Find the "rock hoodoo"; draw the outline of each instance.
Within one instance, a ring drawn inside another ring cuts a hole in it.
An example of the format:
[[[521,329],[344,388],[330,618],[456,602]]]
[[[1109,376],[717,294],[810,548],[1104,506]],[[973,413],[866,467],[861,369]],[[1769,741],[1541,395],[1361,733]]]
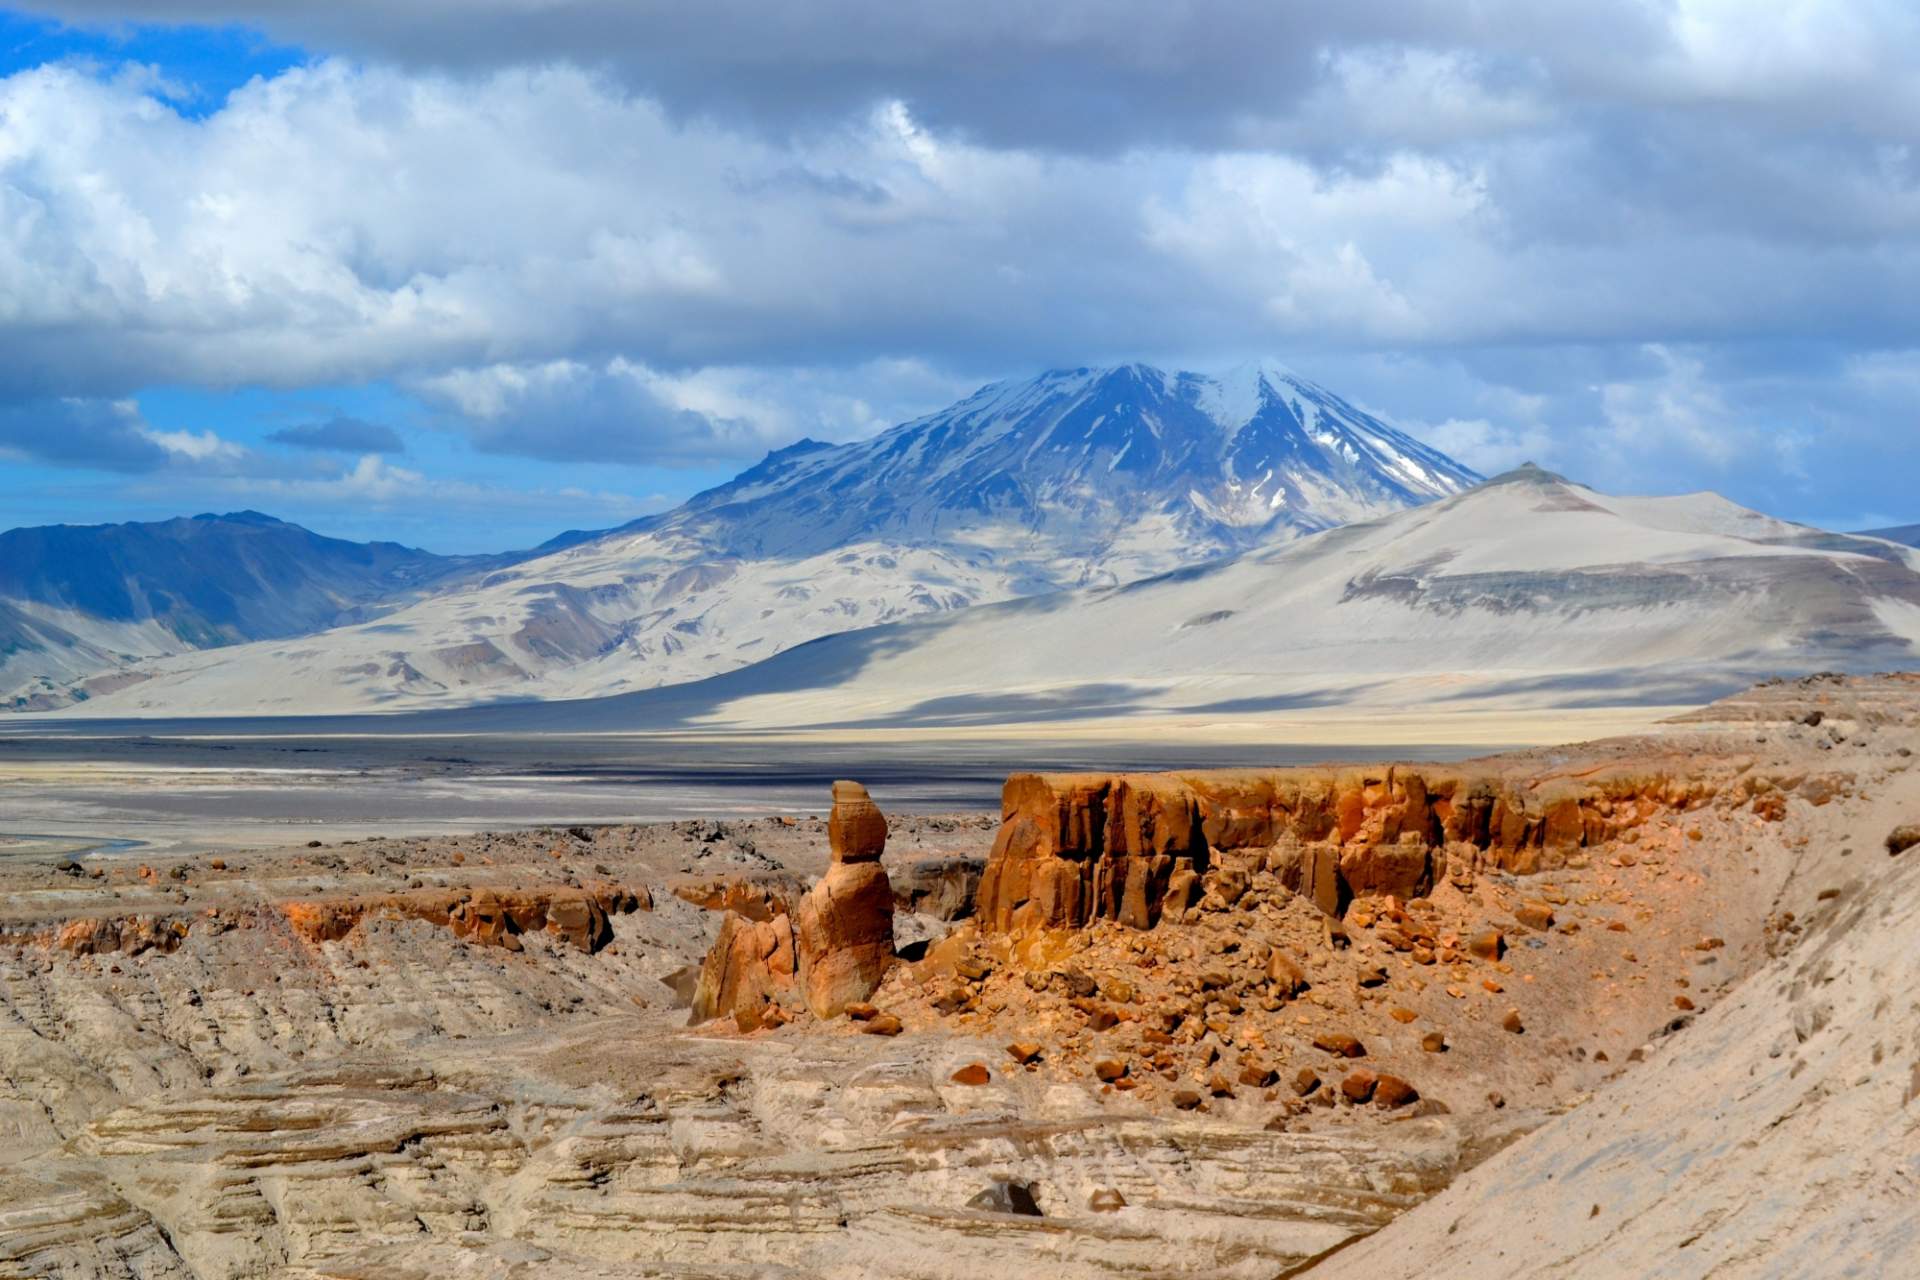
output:
[[[794,925],[806,1003],[817,1017],[835,1017],[851,1004],[866,1000],[878,987],[893,959],[893,891],[880,860],[887,837],[887,821],[861,784],[842,780],[833,784],[834,805],[828,822],[833,859],[826,876],[800,900]]]
[[[833,864],[878,862],[884,852],[889,828],[884,815],[871,799],[864,785],[857,782],[841,780],[832,785],[833,802],[828,821],[829,839]]]
[[[798,996],[817,1017],[832,1018],[870,997],[894,960],[894,892],[881,861],[888,832],[886,819],[860,783],[841,780],[833,785],[834,804],[827,824],[833,859],[824,878],[794,901],[790,912],[776,894],[754,898],[751,911],[738,911],[732,894],[717,898],[729,907],[722,929],[703,965],[692,1004],[694,1022],[731,1015],[744,1030],[763,1024],[765,1010]]]

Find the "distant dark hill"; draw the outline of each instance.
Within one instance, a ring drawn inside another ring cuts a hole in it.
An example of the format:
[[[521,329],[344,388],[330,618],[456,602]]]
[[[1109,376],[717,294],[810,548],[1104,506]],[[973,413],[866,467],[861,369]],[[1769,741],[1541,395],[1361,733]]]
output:
[[[244,511],[147,523],[19,528],[0,534],[0,699],[20,709],[45,709],[112,688],[115,672],[143,656],[296,636],[377,616],[437,583],[514,562],[515,556],[442,556],[392,543],[359,543],[327,537],[257,512]]]
[[[1877,537],[1909,546],[1920,547],[1920,523],[1902,526],[1864,531],[1858,536]]]
[[[359,543],[326,537],[258,512],[246,511],[145,523],[19,528],[0,535],[0,598],[70,610],[109,622],[155,621],[188,646],[201,647],[302,634],[364,615],[365,608],[467,570],[500,562],[488,557],[446,557],[392,543]]]

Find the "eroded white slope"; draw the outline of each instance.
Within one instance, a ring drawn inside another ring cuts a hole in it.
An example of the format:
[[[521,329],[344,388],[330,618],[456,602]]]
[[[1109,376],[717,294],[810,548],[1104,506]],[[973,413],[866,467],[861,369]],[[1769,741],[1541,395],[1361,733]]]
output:
[[[68,704],[76,695],[89,697],[107,694],[122,686],[127,672],[158,655],[170,654],[183,647],[183,641],[158,620],[115,621],[34,601],[0,599],[0,700],[9,710],[34,711],[51,710]]]
[[[867,543],[797,560],[751,560],[712,555],[651,533],[579,549],[492,576],[475,588],[433,597],[374,622],[296,638],[186,654],[143,665],[141,682],[71,710],[76,715],[322,714],[504,699],[591,697],[698,679],[741,667],[823,635],[1016,595],[1007,575],[939,550]]]
[[[1920,848],[1889,859],[1882,838],[1897,824],[1920,819],[1920,774],[1891,752],[1920,745],[1911,727],[1882,725],[1860,734],[1889,763],[1861,776],[1862,794],[1820,814],[1797,812],[1788,821],[1804,830],[1791,840],[1761,838],[1755,882],[1781,884],[1777,907],[1798,917],[1798,936],[1776,935],[1777,956],[1589,1099],[1466,1175],[1436,1198],[1306,1273],[1316,1280],[1395,1280],[1458,1275],[1515,1280],[1586,1276],[1743,1280],[1779,1277],[1910,1277],[1920,1272],[1920,1004],[1911,997],[1920,914]]]
[[[1710,495],[1618,500],[1538,472],[1523,472],[1448,501],[1118,589],[1074,592],[974,609],[947,618],[834,636],[745,671],[660,695],[501,712],[506,721],[553,726],[981,725],[1157,712],[1227,715],[1334,704],[1369,707],[1505,696],[1538,705],[1700,700],[1701,691],[1773,672],[1831,666],[1873,669],[1911,665],[1920,654],[1920,577],[1913,554],[1878,541],[1843,539],[1751,514]]]

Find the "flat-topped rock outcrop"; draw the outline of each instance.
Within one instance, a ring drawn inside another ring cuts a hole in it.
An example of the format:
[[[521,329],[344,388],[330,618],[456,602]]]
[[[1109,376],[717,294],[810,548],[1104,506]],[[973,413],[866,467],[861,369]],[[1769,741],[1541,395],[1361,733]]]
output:
[[[1334,769],[1296,768],[1155,774],[1016,774],[1003,788],[1003,819],[978,893],[982,927],[997,932],[1080,926],[1098,918],[1150,929],[1167,909],[1184,910],[1202,890],[1213,853],[1269,849],[1269,866],[1331,914],[1355,896],[1420,897],[1455,862],[1525,875],[1562,866],[1580,850],[1612,840],[1658,813],[1683,812],[1710,803],[1752,766],[1738,759],[1712,761],[1707,773],[1642,765],[1597,766],[1577,774],[1528,775],[1514,768],[1412,765]]]

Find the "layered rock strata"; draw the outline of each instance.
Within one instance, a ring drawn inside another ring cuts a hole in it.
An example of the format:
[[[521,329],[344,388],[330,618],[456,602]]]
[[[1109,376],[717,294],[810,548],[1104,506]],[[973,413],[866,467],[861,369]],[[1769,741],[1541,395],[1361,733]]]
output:
[[[653,908],[649,887],[607,884],[586,888],[560,886],[438,889],[291,899],[256,908],[278,914],[304,941],[317,944],[345,939],[371,920],[418,920],[446,929],[468,943],[520,952],[524,935],[543,932],[590,955],[613,941],[612,916]],[[250,914],[210,908],[206,910],[82,916],[62,921],[0,926],[0,944],[49,946],[75,956],[171,954],[196,930],[216,933],[257,923]]]
[[[440,838],[239,854],[181,877],[102,857],[95,878],[44,857],[0,860],[0,1277],[346,1280],[780,1276],[952,1280],[1040,1271],[1067,1280],[1152,1276],[1411,1275],[1891,1275],[1915,1249],[1910,1197],[1917,1006],[1899,994],[1911,972],[1920,853],[1903,832],[1920,818],[1920,680],[1800,681],[1709,710],[1728,725],[1461,765],[1531,799],[1538,779],[1599,777],[1635,761],[1660,774],[1685,746],[1712,801],[1665,806],[1603,847],[1586,843],[1521,878],[1467,840],[1427,848],[1428,895],[1359,894],[1332,919],[1314,896],[1358,892],[1341,843],[1288,830],[1241,845],[1202,826],[1205,853],[1173,867],[1194,904],[1146,932],[1106,919],[1018,938],[959,923],[914,963],[894,963],[861,1019],[683,1032],[676,979],[701,958],[721,918],[663,891],[653,912],[609,913],[616,941],[590,953],[525,917],[518,952],[386,905],[299,930],[282,903],[363,900],[423,876],[471,896],[570,895],[590,876],[634,885],[690,875],[708,823],[579,835],[512,833]],[[824,822],[753,829],[793,863],[790,895],[751,860],[709,854],[696,893],[750,909],[726,951],[759,963],[824,861]],[[891,856],[977,854],[953,829],[895,817]],[[746,871],[737,890],[709,877],[729,863]]]
[[[608,885],[590,889],[569,888],[425,890],[391,894],[289,901],[278,908],[298,934],[313,942],[339,940],[370,918],[412,918],[450,929],[455,936],[475,944],[521,951],[523,934],[545,931],[591,955],[613,940],[609,916],[653,907],[650,889]]]

